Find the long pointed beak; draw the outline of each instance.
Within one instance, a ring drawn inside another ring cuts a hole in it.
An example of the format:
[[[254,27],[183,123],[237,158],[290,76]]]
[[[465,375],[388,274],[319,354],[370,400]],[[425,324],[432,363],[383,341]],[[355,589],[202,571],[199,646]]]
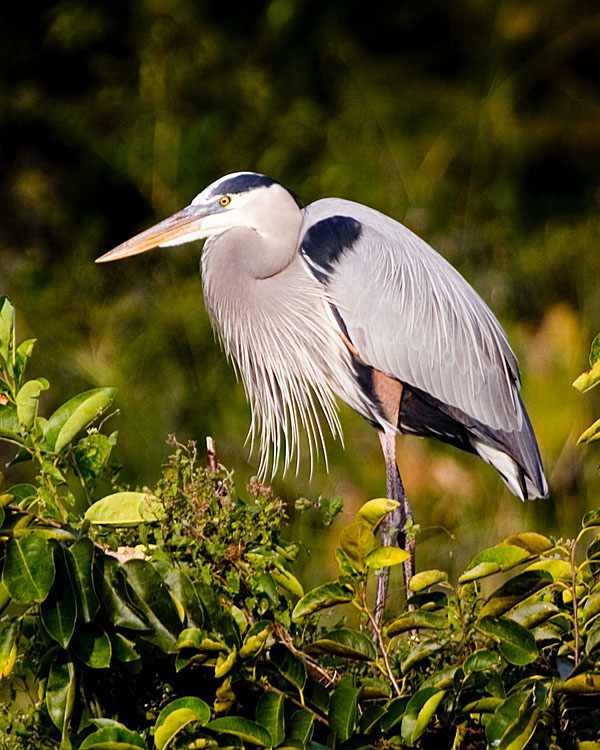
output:
[[[196,206],[188,206],[109,251],[96,259],[97,263],[112,261],[142,253],[152,248],[160,246],[180,244],[207,236],[202,231],[201,227],[202,219],[206,214]]]

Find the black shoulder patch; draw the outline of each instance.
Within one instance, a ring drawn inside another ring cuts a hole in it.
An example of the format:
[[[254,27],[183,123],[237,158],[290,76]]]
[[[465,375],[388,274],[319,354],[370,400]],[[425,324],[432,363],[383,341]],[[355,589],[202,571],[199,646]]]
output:
[[[234,176],[218,185],[218,190],[219,194],[224,193],[236,194],[246,192],[252,189],[260,187],[267,187],[277,183],[273,179],[261,174],[253,173],[243,173],[238,175]]]
[[[328,273],[333,270],[333,265],[344,253],[352,248],[362,233],[362,226],[360,222],[351,217],[336,215],[319,221],[307,230],[300,244],[300,252],[308,262],[311,269],[320,282],[326,282]]]

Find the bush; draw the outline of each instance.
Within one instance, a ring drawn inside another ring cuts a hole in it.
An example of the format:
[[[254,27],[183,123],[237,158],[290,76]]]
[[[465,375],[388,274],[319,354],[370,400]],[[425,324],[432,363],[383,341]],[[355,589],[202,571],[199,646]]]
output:
[[[38,415],[38,396],[49,384],[42,378],[24,379],[34,341],[14,344],[14,309],[4,297],[0,301],[0,438],[16,446],[15,460],[30,460],[37,474],[34,482],[6,488],[0,498],[0,549],[2,568],[0,591],[0,673],[5,710],[0,719],[2,748],[110,748],[114,750],[247,746],[291,748],[362,747],[545,748],[600,748],[600,510],[586,515],[576,540],[554,540],[533,532],[520,533],[477,555],[454,586],[442,570],[425,570],[414,576],[405,610],[378,628],[367,595],[367,580],[381,568],[403,562],[405,552],[376,545],[375,530],[394,502],[383,498],[366,503],[340,537],[338,578],[306,593],[292,571],[300,547],[282,538],[287,517],[285,504],[255,478],[240,495],[225,468],[203,466],[195,445],[169,440],[173,452],[155,489],[136,491],[118,485],[118,467],[111,459],[117,436],[99,431],[116,392],[104,387],[74,396],[46,420]],[[346,604],[334,628],[319,625],[320,611]],[[327,521],[341,508],[337,501],[320,502]],[[483,596],[481,580],[500,575],[490,592]],[[302,499],[296,506],[311,513],[312,504]]]

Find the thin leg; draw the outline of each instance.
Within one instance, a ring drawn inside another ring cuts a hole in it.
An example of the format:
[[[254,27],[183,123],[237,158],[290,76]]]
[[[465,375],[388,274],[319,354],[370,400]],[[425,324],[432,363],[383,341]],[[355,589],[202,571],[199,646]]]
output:
[[[408,503],[396,460],[396,433],[379,431],[379,436],[384,456],[386,467],[386,476],[387,496],[401,503],[397,509],[387,514],[381,525],[381,543],[386,546],[400,546],[409,552],[410,556],[403,565],[404,582],[407,598],[409,591],[408,586],[415,569],[415,562],[414,558],[415,546],[414,539],[407,540],[405,531],[406,521],[414,519]],[[389,568],[382,568],[379,572],[377,583],[374,618],[379,625],[382,620],[386,603],[389,581]]]

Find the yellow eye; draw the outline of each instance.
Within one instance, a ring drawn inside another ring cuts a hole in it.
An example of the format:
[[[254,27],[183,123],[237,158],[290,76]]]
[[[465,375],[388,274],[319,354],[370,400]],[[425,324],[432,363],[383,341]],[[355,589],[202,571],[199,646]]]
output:
[[[219,201],[220,205],[224,207],[228,205],[231,201],[231,198],[228,196],[222,196]]]

